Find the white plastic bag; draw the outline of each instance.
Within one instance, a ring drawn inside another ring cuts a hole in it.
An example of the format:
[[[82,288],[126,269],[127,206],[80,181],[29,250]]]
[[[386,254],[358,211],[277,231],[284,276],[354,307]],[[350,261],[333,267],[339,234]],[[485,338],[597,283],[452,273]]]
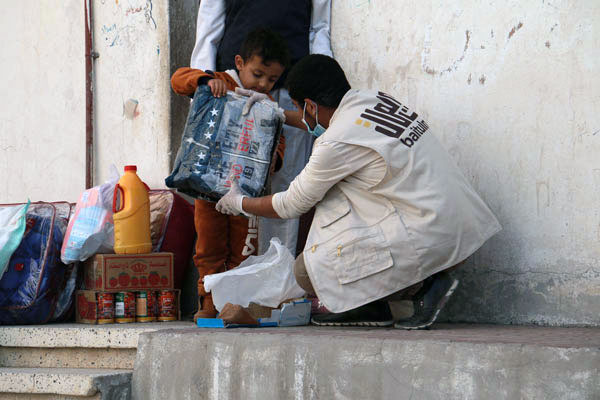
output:
[[[212,298],[216,309],[220,311],[225,304],[229,303],[246,307],[252,302],[259,305],[271,307],[278,307],[284,300],[301,297],[306,293],[297,283],[293,273],[294,258],[289,250],[283,246],[278,238],[272,238],[267,252],[263,255],[250,257],[240,264],[238,268],[222,273],[204,276],[204,283],[205,290],[212,293]]]
[[[119,179],[118,169],[112,164],[110,179],[103,184],[84,191],[77,202],[76,208],[69,222],[61,251],[61,259],[63,263],[67,264],[77,261],[83,261],[97,253],[113,253],[114,237],[114,228],[112,208],[113,195],[115,186]]]
[[[23,205],[4,207],[0,209],[0,279],[1,279],[8,265],[10,259],[13,253],[18,247],[24,234],[26,226],[26,219],[25,215],[30,204],[29,200],[28,203]]]

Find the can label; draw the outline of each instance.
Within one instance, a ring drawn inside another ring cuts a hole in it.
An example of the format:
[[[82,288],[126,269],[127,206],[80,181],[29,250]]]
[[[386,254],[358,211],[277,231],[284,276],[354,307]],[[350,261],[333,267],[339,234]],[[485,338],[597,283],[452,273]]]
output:
[[[155,291],[148,291],[148,301],[149,305],[148,306],[149,312],[151,312],[152,317],[153,317],[155,321],[158,315],[158,307],[157,292]]]
[[[149,316],[148,309],[148,305],[147,292],[145,291],[140,291],[136,293],[136,318],[143,317],[147,317]]]
[[[108,323],[114,323],[114,297],[112,293],[105,293],[101,292],[96,294],[97,304],[97,321],[99,324]]]
[[[173,290],[162,290],[159,292],[158,303],[158,321],[171,321],[177,319],[177,307],[175,293]]]
[[[133,322],[135,319],[136,306],[134,293],[130,292],[120,292],[115,295],[115,321],[119,323],[129,322]]]
[[[156,313],[155,309],[156,305],[156,294],[152,291],[140,291],[136,293],[136,322],[150,322],[156,320]]]

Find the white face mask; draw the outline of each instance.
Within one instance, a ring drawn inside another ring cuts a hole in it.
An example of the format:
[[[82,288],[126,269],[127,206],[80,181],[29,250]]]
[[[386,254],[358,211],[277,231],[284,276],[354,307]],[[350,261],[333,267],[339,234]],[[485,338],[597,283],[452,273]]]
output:
[[[319,124],[318,119],[318,105],[316,105],[316,125],[314,129],[311,129],[309,125],[306,121],[305,119],[306,109],[306,105],[307,103],[305,102],[303,110],[303,114],[302,121],[304,123],[307,128],[308,132],[317,137],[318,137],[323,134],[326,130],[326,128],[325,128]]]

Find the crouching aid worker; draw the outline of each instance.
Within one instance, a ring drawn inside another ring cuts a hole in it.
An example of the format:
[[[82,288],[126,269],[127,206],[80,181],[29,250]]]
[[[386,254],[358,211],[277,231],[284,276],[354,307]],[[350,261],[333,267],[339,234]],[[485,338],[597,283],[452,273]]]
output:
[[[460,172],[421,116],[388,94],[383,92],[351,89],[342,69],[334,59],[321,55],[309,55],[297,63],[288,76],[287,88],[298,110],[296,122],[288,115],[287,123],[302,125],[317,138],[308,164],[284,192],[258,198],[244,197],[236,184],[217,204],[217,210],[230,214],[258,215],[274,218],[294,218],[317,206],[305,248],[296,261],[294,268],[298,283],[309,293],[315,294],[331,313],[316,315],[311,319],[313,324],[346,326],[355,325],[389,326],[406,329],[421,329],[431,325],[458,284],[446,271],[468,257],[501,228],[496,218]],[[412,317],[394,322],[387,300],[400,297],[408,292],[412,295],[414,310]]]

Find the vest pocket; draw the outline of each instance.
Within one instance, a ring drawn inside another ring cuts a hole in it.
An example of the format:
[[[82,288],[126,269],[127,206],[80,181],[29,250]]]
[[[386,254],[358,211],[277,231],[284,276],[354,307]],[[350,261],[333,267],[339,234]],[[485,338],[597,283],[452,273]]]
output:
[[[331,193],[319,204],[314,220],[318,221],[320,228],[325,228],[331,225],[345,216],[351,211],[351,206],[345,194],[335,187],[331,189]]]
[[[348,230],[342,233],[327,246],[328,257],[333,266],[340,284],[348,284],[385,270],[393,266],[393,261],[388,243],[379,225],[377,225],[367,228],[356,228]]]

